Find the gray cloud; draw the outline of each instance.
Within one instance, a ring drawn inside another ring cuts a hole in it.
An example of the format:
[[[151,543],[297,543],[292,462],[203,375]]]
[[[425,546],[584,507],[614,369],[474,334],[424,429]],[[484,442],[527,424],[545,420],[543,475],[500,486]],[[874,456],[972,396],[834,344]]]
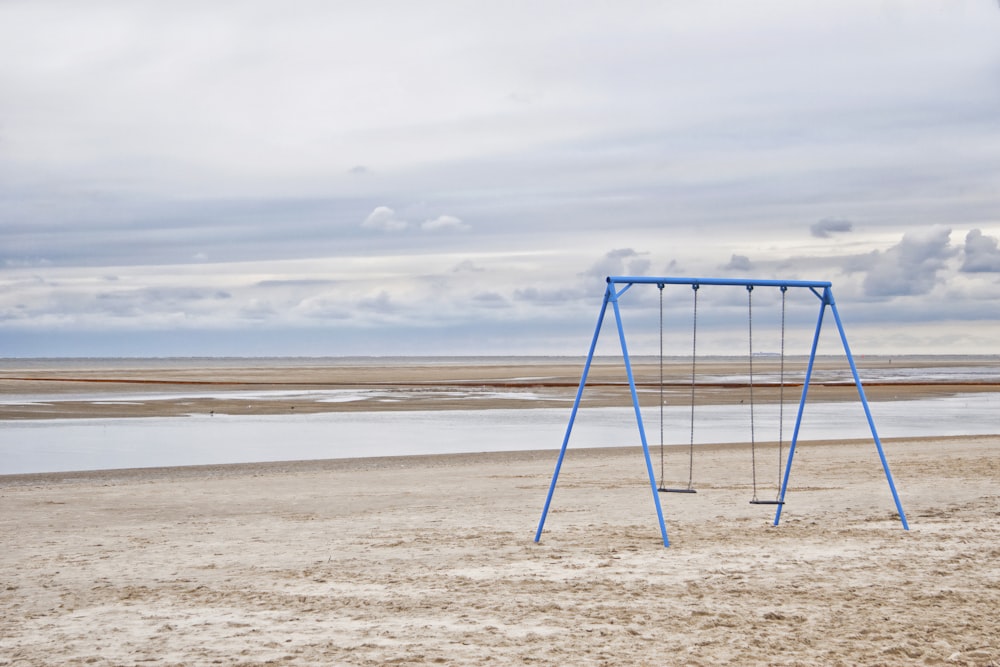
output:
[[[516,300],[537,305],[563,305],[577,301],[584,294],[582,290],[578,288],[565,287],[547,288],[528,287],[515,290],[514,295]]]
[[[376,295],[360,299],[357,304],[358,308],[376,313],[382,315],[388,315],[400,312],[400,307],[392,298],[388,291],[382,289]]]
[[[853,224],[850,220],[831,218],[824,218],[813,224],[810,228],[811,235],[818,238],[828,238],[834,233],[842,233],[851,232],[853,228]]]
[[[156,287],[100,292],[95,295],[95,301],[91,304],[94,314],[102,314],[115,317],[132,316],[161,312],[202,312],[213,307],[215,302],[231,299],[232,295],[226,291],[191,287],[178,286],[174,287]]]
[[[978,229],[973,229],[966,234],[964,249],[964,260],[960,271],[969,273],[1000,272],[1000,250],[997,238],[985,235]]]
[[[213,337],[211,331],[238,330],[249,320],[282,352],[281,342],[319,337],[290,333],[336,319],[338,335],[375,354],[448,317],[423,343],[448,352],[458,333],[475,342],[500,329],[533,349],[556,349],[577,312],[586,329],[606,274],[645,274],[654,266],[701,276],[717,271],[846,278],[846,296],[880,302],[946,285],[952,314],[1000,312],[1000,299],[983,286],[982,274],[997,271],[996,220],[1000,178],[995,6],[965,2],[960,9],[910,2],[891,24],[877,2],[820,0],[820,9],[805,11],[793,0],[775,0],[766,11],[736,3],[721,14],[713,3],[583,4],[568,21],[564,7],[550,3],[481,5],[473,18],[442,1],[353,7],[308,0],[288,11],[272,11],[271,3],[209,3],[110,3],[97,13],[80,3],[0,3],[0,314],[5,342],[14,327],[29,352],[46,355],[45,333],[59,329],[102,351],[115,334],[150,332],[148,354],[178,349],[168,330],[198,331],[227,353],[246,336]],[[927,230],[941,224],[976,230],[959,249]],[[912,307],[906,335],[934,349],[934,340],[917,332],[921,309]],[[891,328],[894,309],[871,308]],[[938,311],[927,309],[922,322],[934,327]]]
[[[508,303],[504,297],[498,293],[494,292],[481,292],[473,296],[473,301],[478,305],[490,308],[502,308],[507,307]]]
[[[641,275],[647,271],[650,265],[649,260],[640,253],[631,248],[621,248],[608,251],[602,259],[580,274],[582,276],[589,276],[599,278],[604,278],[608,276]]]
[[[946,261],[955,255],[955,249],[949,245],[951,229],[938,228],[921,233],[907,232],[898,244],[883,252],[875,250],[868,258],[867,274],[863,283],[866,294],[877,297],[924,295],[931,291],[938,282],[939,273],[945,268]]]
[[[485,270],[474,262],[470,260],[463,260],[453,267],[452,271],[456,273],[468,272],[477,273],[482,272]]]
[[[241,319],[261,321],[266,321],[274,317],[277,311],[273,304],[265,300],[251,299],[248,303],[244,304],[239,310],[239,315]]]
[[[725,271],[745,272],[753,270],[753,264],[747,256],[741,255],[733,254],[728,262],[724,267]]]
[[[195,264],[311,256],[356,248],[365,238],[357,233],[358,221],[372,211],[374,203],[356,199],[289,198],[174,198],[142,197],[126,193],[98,195],[65,191],[57,186],[47,201],[9,192],[0,183],[0,266],[137,265]]]
[[[314,278],[309,278],[305,279],[270,279],[257,282],[256,286],[264,288],[280,288],[295,287],[311,289],[315,289],[335,285],[338,281]]]

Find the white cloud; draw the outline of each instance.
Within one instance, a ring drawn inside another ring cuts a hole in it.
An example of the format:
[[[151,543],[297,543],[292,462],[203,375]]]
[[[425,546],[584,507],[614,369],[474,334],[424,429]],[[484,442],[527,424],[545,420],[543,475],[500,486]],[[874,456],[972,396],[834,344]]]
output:
[[[436,218],[427,220],[421,224],[421,229],[432,232],[439,231],[461,231],[468,230],[471,226],[456,217],[449,215],[442,215]]]
[[[273,319],[277,312],[271,303],[265,300],[255,299],[250,299],[239,311],[240,317],[244,319],[262,321]]]
[[[409,227],[409,222],[399,219],[393,209],[386,206],[378,206],[370,213],[361,225],[363,228],[389,232],[405,230]]]

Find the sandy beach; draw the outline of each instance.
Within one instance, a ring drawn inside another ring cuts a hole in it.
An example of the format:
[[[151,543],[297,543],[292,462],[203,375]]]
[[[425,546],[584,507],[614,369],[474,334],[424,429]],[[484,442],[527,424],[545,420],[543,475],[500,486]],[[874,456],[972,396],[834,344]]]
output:
[[[891,440],[883,443],[911,528],[903,531],[871,441],[800,443],[780,526],[773,527],[773,507],[750,505],[749,448],[743,445],[703,446],[696,452],[695,494],[661,495],[671,547],[663,548],[640,448],[569,449],[540,543],[533,541],[559,444],[549,451],[320,461],[0,476],[0,665],[622,664],[669,665],[998,665],[1000,653],[1000,436]],[[573,370],[522,369],[491,373],[509,385],[513,378],[545,376],[554,396],[574,391]],[[448,377],[483,384],[483,378],[463,370]],[[937,387],[891,387],[894,392],[947,391]],[[423,372],[406,382],[443,384]],[[676,468],[686,451],[672,448],[667,455]],[[300,376],[291,380],[320,384],[334,380]],[[20,386],[7,370],[2,387]],[[254,381],[280,385],[273,376]],[[774,456],[770,445],[756,454]]]

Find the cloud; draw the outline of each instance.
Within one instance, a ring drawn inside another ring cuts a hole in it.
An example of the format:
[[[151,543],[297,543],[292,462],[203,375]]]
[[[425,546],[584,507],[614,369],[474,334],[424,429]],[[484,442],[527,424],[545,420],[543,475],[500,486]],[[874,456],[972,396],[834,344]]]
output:
[[[113,291],[104,291],[96,293],[91,307],[95,307],[101,313],[111,316],[134,316],[156,311],[175,311],[195,313],[207,309],[202,304],[207,301],[214,302],[232,299],[232,294],[224,290],[185,286],[161,286]],[[214,303],[208,308],[219,306]]]
[[[479,273],[485,271],[485,269],[477,265],[471,260],[464,260],[453,267],[452,272],[456,273],[467,272]]]
[[[478,293],[472,297],[474,302],[479,305],[490,308],[500,308],[508,306],[507,300],[501,295],[495,292],[490,291]]]
[[[250,299],[239,311],[240,317],[249,320],[265,321],[271,319],[277,312],[273,305],[266,300],[254,299]]]
[[[733,254],[730,259],[730,260],[723,268],[728,271],[738,271],[743,272],[752,270],[753,266],[748,256]]]
[[[436,231],[463,231],[469,229],[471,226],[456,217],[449,215],[442,215],[434,219],[427,220],[421,224],[421,229],[425,231],[435,232]]]
[[[642,254],[631,248],[621,248],[608,251],[602,259],[580,274],[584,276],[592,276],[602,278],[609,276],[642,275],[648,271],[650,263]]]
[[[955,254],[955,249],[950,246],[950,229],[938,227],[927,231],[906,233],[898,244],[883,252],[877,250],[868,255],[868,272],[863,284],[866,295],[878,297],[905,296],[915,296],[929,293],[938,282],[938,274],[946,265],[946,261]]]
[[[399,311],[399,306],[394,303],[389,293],[385,290],[381,290],[374,296],[364,298],[358,301],[357,306],[361,309],[383,315],[387,315],[395,313]]]
[[[357,325],[394,327],[399,339],[367,329],[358,339],[371,354],[410,340],[414,323],[448,321],[434,344],[446,354],[457,340],[485,340],[469,333],[524,319],[525,339],[556,341],[579,309],[586,330],[605,275],[745,273],[816,278],[850,275],[848,299],[868,291],[872,313],[891,327],[895,316],[880,297],[947,286],[948,300],[997,318],[1000,299],[986,279],[998,272],[996,211],[1000,209],[1000,133],[996,133],[996,3],[965,2],[956,12],[912,2],[887,25],[881,3],[826,1],[821,8],[782,0],[762,12],[757,5],[734,3],[721,13],[710,3],[632,3],[628,12],[611,3],[582,3],[570,18],[558,3],[484,5],[475,12],[435,12],[415,3],[392,3],[397,21],[386,22],[378,4],[313,3],[315,11],[256,11],[267,3],[103,3],[98,13],[79,3],[0,3],[0,318],[43,334],[51,328],[135,331],[157,327],[241,328],[246,318],[266,315],[278,351],[281,331],[338,316],[338,332]],[[942,222],[968,235],[965,244],[902,235]],[[227,300],[182,291],[187,288],[232,294]],[[497,294],[508,300],[507,311],[487,308]],[[926,323],[942,319],[941,308],[926,308]],[[146,353],[160,355],[162,338],[152,339]],[[24,40],[24,25],[45,25]],[[45,357],[44,334],[32,350]]]
[[[256,287],[265,287],[270,288],[275,287],[279,288],[284,287],[300,287],[308,289],[313,289],[337,284],[337,281],[327,279],[315,278],[295,278],[293,279],[272,279],[262,280],[256,283]]]
[[[305,296],[298,294],[297,304],[295,298],[291,299],[287,312],[308,320],[316,320],[321,321],[326,320],[347,321],[351,319],[354,308],[340,299],[332,298],[328,295],[311,295]]]
[[[409,227],[409,222],[399,219],[393,209],[386,206],[378,206],[371,212],[361,225],[363,228],[390,232],[403,230]]]
[[[834,233],[844,233],[853,231],[853,223],[847,219],[825,218],[813,224],[810,228],[811,235],[818,238],[828,238]]]
[[[567,287],[563,288],[541,289],[534,287],[515,289],[514,296],[516,300],[543,306],[562,305],[573,302],[583,296],[584,292],[578,288],[571,288]]]
[[[964,250],[964,261],[960,270],[969,273],[1000,272],[1000,248],[998,248],[998,240],[994,237],[983,235],[980,229],[973,229],[966,234]]]

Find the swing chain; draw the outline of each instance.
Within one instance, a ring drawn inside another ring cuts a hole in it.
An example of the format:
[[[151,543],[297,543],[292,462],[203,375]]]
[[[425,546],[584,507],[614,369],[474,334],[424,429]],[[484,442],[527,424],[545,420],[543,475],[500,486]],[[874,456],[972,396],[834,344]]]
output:
[[[692,284],[693,296],[692,337],[691,370],[691,406],[690,429],[689,452],[689,469],[688,490],[693,490],[693,463],[695,428],[696,373],[697,351],[697,328],[698,306],[698,296],[699,284]]]
[[[662,487],[665,471],[664,442],[664,374],[663,353],[664,333],[663,310],[663,295],[664,283],[658,283],[659,295],[659,418],[660,440],[660,461],[661,465],[660,478]]]
[[[750,431],[752,467],[752,479],[753,493],[752,502],[757,502],[756,466],[755,459],[754,406],[754,398],[753,391],[754,387],[753,374],[753,331],[752,308],[752,295],[753,285],[746,285],[748,297],[748,328],[749,362],[749,398],[750,420]]]
[[[783,452],[783,428],[784,420],[783,416],[785,381],[785,349],[786,327],[786,299],[788,286],[782,285],[780,289],[782,295],[781,318],[780,353],[779,388],[779,432],[778,451],[777,472],[778,470],[777,483],[776,500],[781,501],[781,488],[782,484],[781,479]]]
[[[686,488],[666,488],[665,483],[664,427],[663,360],[663,285],[657,283],[660,290],[660,464],[661,462],[659,492],[695,493],[693,486],[694,425],[697,370],[696,366],[697,354],[697,320],[698,284],[692,284],[694,299],[692,322],[692,357],[691,380],[691,414],[689,456],[689,469],[688,482]]]

